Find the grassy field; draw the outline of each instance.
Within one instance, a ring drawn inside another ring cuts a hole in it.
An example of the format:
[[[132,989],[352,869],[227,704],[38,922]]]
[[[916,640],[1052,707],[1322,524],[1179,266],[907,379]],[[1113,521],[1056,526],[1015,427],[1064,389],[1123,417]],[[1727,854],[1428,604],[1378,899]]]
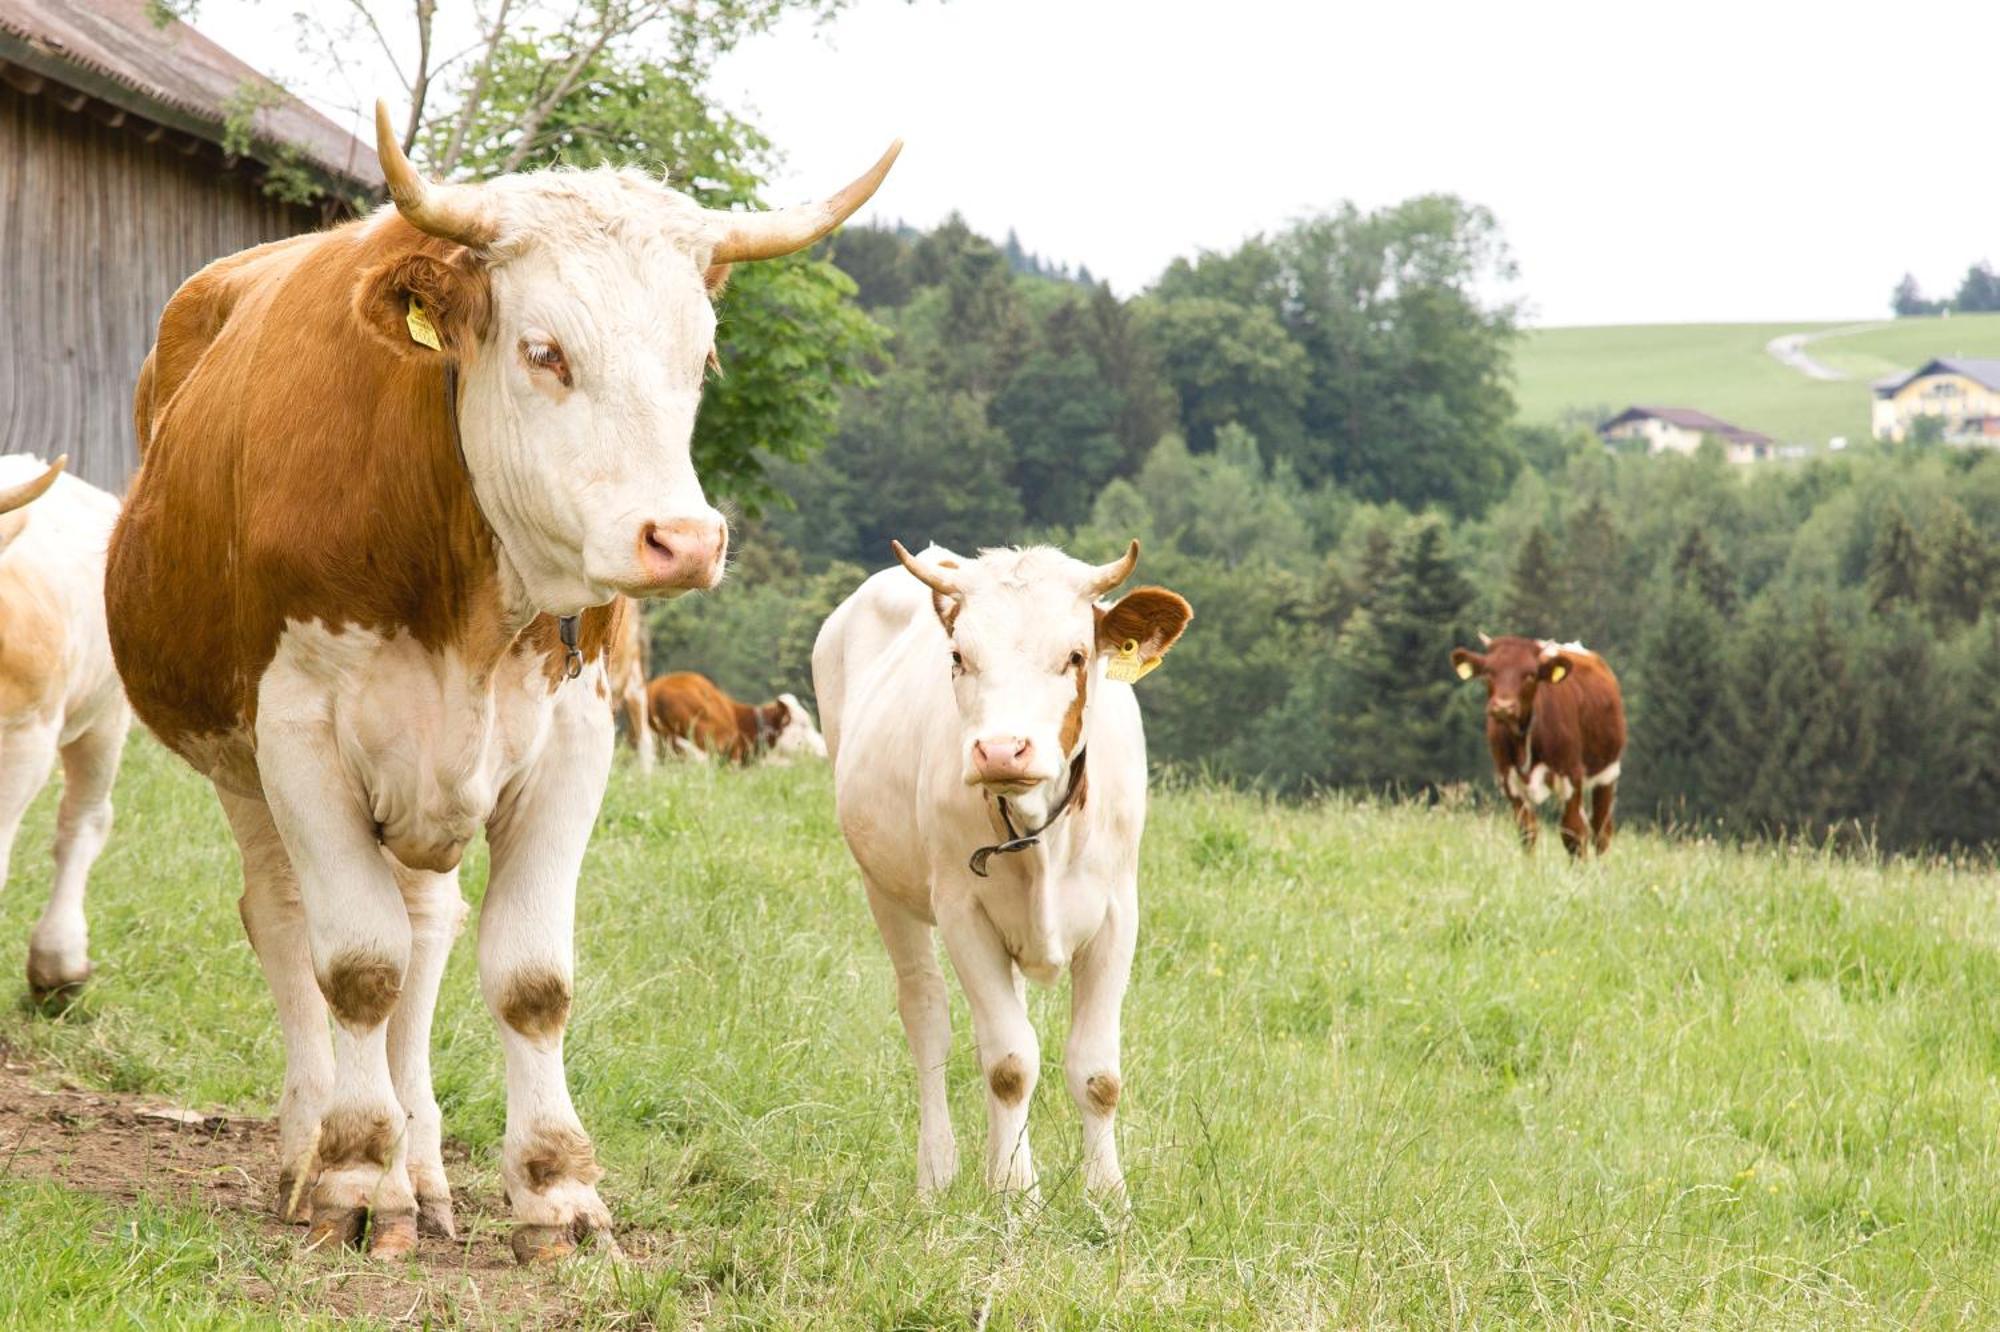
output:
[[[1651,325],[1546,329],[1528,332],[1516,353],[1517,394],[1524,420],[1552,423],[1572,413],[1617,412],[1633,404],[1692,407],[1786,441],[1820,443],[1837,434],[1858,442],[1869,437],[1869,382],[1897,369],[1909,369],[1936,355],[2000,356],[2000,314],[1937,319],[1912,319],[1860,325],[1792,324]],[[1816,380],[1779,363],[1764,350],[1771,339],[1794,332],[1814,336],[1807,349],[1814,358],[1850,377],[1843,381]]]
[[[833,826],[824,768],[735,773],[694,766],[652,780],[618,773],[586,870],[569,1064],[583,1117],[597,1136],[629,1260],[517,1272],[484,1260],[504,1239],[493,1153],[504,1121],[496,1043],[462,942],[440,1008],[436,1073],[470,1245],[425,1241],[415,1262],[383,1273],[355,1255],[297,1255],[297,1235],[253,1213],[275,1171],[260,1151],[234,1149],[208,1169],[164,1169],[125,1192],[79,1189],[83,1170],[0,1143],[0,1325],[34,1327],[331,1325],[347,1315],[436,1326],[712,1327],[1086,1327],[1991,1327],[2000,1313],[2000,904],[1988,869],[1858,865],[1800,850],[1739,851],[1628,835],[1601,866],[1521,856],[1497,816],[1341,803],[1291,808],[1198,788],[1157,799],[1141,891],[1146,913],[1127,1017],[1122,1138],[1134,1196],[1130,1215],[1102,1215],[1079,1196],[1075,1121],[1058,1077],[1044,1077],[1034,1110],[1044,1202],[1004,1209],[967,1180],[935,1207],[915,1199],[913,1083],[883,956]],[[7,1005],[0,1030],[18,1076],[246,1115],[269,1111],[281,1057],[263,986],[236,919],[233,853],[205,790],[150,743],[136,743],[121,783],[120,825],[93,887],[97,981],[59,1021]],[[0,976],[18,977],[43,886],[51,804],[37,805],[0,910]],[[963,1147],[974,1161],[983,1114],[961,1004],[951,1084]],[[1061,991],[1036,996],[1045,1052],[1061,1051]]]

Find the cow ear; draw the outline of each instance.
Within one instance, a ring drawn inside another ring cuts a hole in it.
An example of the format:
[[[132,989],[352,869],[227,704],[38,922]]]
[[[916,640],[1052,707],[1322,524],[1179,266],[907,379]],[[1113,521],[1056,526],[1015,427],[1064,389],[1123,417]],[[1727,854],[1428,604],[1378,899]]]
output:
[[[1192,618],[1192,609],[1186,600],[1174,592],[1155,586],[1137,588],[1111,606],[1097,612],[1096,648],[1099,653],[1122,652],[1128,644],[1136,644],[1136,654],[1141,661],[1154,661],[1164,655],[1176,642]]]
[[[1550,683],[1557,683],[1567,677],[1573,670],[1573,660],[1565,653],[1558,652],[1543,658],[1539,663],[1537,673],[1539,678]]]
[[[1464,648],[1455,648],[1451,654],[1451,660],[1456,674],[1460,680],[1470,680],[1476,675],[1484,672],[1485,662],[1483,657]]]
[[[369,334],[398,355],[419,359],[464,358],[487,333],[491,314],[490,286],[483,267],[462,248],[449,258],[421,251],[389,259],[365,273],[357,289],[354,309],[358,321]]]

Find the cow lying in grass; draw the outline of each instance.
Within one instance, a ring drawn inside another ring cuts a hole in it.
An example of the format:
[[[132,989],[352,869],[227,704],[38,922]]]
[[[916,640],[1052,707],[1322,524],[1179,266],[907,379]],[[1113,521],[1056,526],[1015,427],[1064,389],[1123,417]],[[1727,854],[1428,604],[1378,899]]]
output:
[[[0,883],[4,883],[20,821],[60,755],[64,776],[54,849],[55,869],[50,899],[30,937],[27,971],[31,994],[38,1003],[67,998],[91,974],[84,900],[87,874],[108,838],[112,820],[110,796],[131,718],[108,644],[102,589],[107,541],[118,514],[117,499],[62,472],[64,458],[49,466],[25,454],[0,458]]]
[[[1613,836],[1613,811],[1626,737],[1622,699],[1616,678],[1602,658],[1577,643],[1562,644],[1513,636],[1490,639],[1482,635],[1484,654],[1455,648],[1451,660],[1460,679],[1482,678],[1487,686],[1486,731],[1499,783],[1513,806],[1524,845],[1533,848],[1540,828],[1535,808],[1553,792],[1562,802],[1561,828],[1564,844],[1572,855],[1607,851]],[[1588,824],[1582,811],[1586,792],[1592,797]]]
[[[678,754],[712,754],[744,765],[761,756],[783,761],[802,756],[826,758],[826,744],[805,706],[793,695],[785,692],[769,703],[754,706],[737,702],[706,677],[694,672],[678,672],[658,677],[647,689],[648,707],[653,727]]]
[[[958,1168],[944,1081],[951,1036],[947,999],[932,934],[939,930],[970,1004],[988,1108],[986,1179],[997,1190],[1033,1189],[1036,1178],[1027,1136],[1027,1112],[1040,1069],[1040,1047],[1026,1009],[1023,975],[1045,985],[1072,969],[1072,1023],[1064,1061],[1068,1087],[1084,1122],[1084,1182],[1095,1193],[1123,1191],[1112,1123],[1121,1092],[1119,1020],[1136,938],[1138,857],[1146,805],[1146,754],[1138,703],[1128,682],[1172,647],[1192,615],[1184,599],[1159,587],[1139,588],[1108,607],[1097,600],[1129,577],[1139,555],[1136,541],[1121,560],[1093,567],[1046,548],[988,551],[969,561],[934,547],[917,558],[894,546],[902,567],[875,574],[830,616],[815,642],[814,677],[833,761],[838,816],[896,974],[899,1009],[917,1069],[919,1100],[918,1187],[926,1195],[947,1186]]]

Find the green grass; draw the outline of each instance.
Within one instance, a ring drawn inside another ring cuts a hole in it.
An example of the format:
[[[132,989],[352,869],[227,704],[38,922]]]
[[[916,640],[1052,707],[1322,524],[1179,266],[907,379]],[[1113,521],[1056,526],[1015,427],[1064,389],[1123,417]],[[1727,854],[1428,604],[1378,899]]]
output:
[[[556,1292],[563,1326],[964,1327],[985,1307],[992,1326],[1789,1328],[1991,1326],[2000,1309],[2000,901],[1986,869],[1862,865],[1796,849],[1746,851],[1627,835],[1602,866],[1571,867],[1552,844],[1524,859],[1495,815],[1337,802],[1292,808],[1199,788],[1157,798],[1146,848],[1143,931],[1127,1013],[1121,1138],[1135,1203],[1130,1217],[1103,1216],[1079,1197],[1075,1119],[1057,1075],[1043,1078],[1033,1115],[1045,1202],[1008,1211],[967,1180],[934,1207],[914,1197],[914,1087],[885,962],[833,824],[824,768],[728,772],[699,767],[617,776],[586,869],[569,1065],[580,1108],[610,1171],[604,1191],[620,1221],[660,1237],[646,1260],[525,1274]],[[92,889],[98,980],[77,1010],[55,1022],[6,1005],[0,1040],[87,1083],[253,1113],[270,1108],[281,1058],[262,983],[236,920],[233,855],[203,787],[150,743],[137,743],[121,781],[121,822]],[[311,1304],[313,1259],[290,1256],[294,1236],[234,1215],[208,1221],[188,1198],[119,1205],[0,1177],[0,1322],[26,1326],[203,1326]],[[454,1186],[491,1198],[503,1115],[497,1046],[474,983],[469,939],[455,954],[440,1012],[436,1074],[448,1132],[469,1147]],[[17,978],[44,882],[50,801],[37,804],[0,909],[0,975]],[[951,1077],[963,1155],[975,1163],[983,1115],[962,1002]],[[433,1303],[441,1322],[536,1322],[549,1306],[493,1298]],[[1060,1055],[1066,1004],[1061,990],[1035,995],[1045,1053]]]
[[[1523,420],[1554,423],[1574,414],[1614,413],[1634,404],[1691,407],[1784,441],[1821,444],[1836,434],[1857,442],[1869,438],[1870,382],[1896,369],[1909,369],[1936,355],[2000,355],[2000,315],[1974,315],[1947,319],[1911,319],[1869,324],[1739,324],[1615,326],[1533,330],[1525,335],[1516,353],[1517,395]],[[1764,349],[1772,338],[1791,333],[1824,334],[1807,348],[1815,358],[1850,377],[1844,381],[1815,380],[1777,362]]]

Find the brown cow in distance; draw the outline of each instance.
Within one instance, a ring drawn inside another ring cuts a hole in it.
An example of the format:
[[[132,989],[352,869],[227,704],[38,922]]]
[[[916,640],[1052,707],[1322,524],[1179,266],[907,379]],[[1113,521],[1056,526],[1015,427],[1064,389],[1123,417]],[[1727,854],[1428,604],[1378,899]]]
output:
[[[658,677],[648,687],[648,705],[653,728],[678,750],[711,753],[744,765],[766,752],[779,759],[803,754],[826,757],[825,741],[802,703],[788,692],[767,704],[754,706],[737,702],[707,677],[695,672],[676,672]]]
[[[1626,737],[1624,710],[1617,678],[1601,657],[1577,643],[1562,644],[1511,635],[1490,640],[1483,635],[1484,654],[1455,648],[1451,660],[1460,679],[1483,678],[1487,686],[1486,731],[1499,782],[1513,806],[1524,845],[1533,848],[1540,827],[1535,808],[1553,791],[1563,802],[1561,825],[1563,842],[1572,855],[1607,851],[1613,836],[1613,811]],[[1582,807],[1586,793],[1592,794],[1588,823]]]

